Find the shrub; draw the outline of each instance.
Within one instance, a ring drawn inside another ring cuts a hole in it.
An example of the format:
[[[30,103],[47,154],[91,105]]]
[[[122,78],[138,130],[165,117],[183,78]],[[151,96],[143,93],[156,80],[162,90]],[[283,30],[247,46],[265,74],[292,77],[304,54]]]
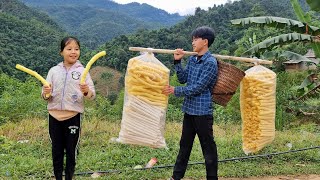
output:
[[[24,83],[16,79],[8,77],[7,75],[2,74],[0,78],[1,91],[0,102],[0,112],[1,116],[0,119],[0,123],[4,123],[10,121],[17,122],[25,118],[30,117],[45,117],[46,113],[46,106],[45,101],[41,99],[40,95],[41,91],[41,84],[33,78],[27,78],[26,82]]]

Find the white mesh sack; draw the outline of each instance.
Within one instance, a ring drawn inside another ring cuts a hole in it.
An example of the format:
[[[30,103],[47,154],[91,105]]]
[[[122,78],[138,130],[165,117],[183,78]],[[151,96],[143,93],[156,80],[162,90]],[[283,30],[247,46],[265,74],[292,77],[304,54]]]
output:
[[[240,87],[240,103],[242,122],[242,131],[243,149],[246,154],[253,153],[257,152],[270,143],[274,140],[275,136],[275,125],[276,103],[276,73],[265,67],[259,65],[251,68],[247,70],[245,76],[241,82]]]
[[[133,144],[151,147],[154,148],[162,148],[166,147],[164,135],[166,114],[168,102],[168,96],[162,94],[162,91],[165,86],[169,84],[169,80],[170,70],[165,66],[156,58],[155,58],[153,53],[145,53],[145,54],[129,59],[125,79],[125,92],[123,109],[121,125],[121,129],[117,141],[126,144]]]

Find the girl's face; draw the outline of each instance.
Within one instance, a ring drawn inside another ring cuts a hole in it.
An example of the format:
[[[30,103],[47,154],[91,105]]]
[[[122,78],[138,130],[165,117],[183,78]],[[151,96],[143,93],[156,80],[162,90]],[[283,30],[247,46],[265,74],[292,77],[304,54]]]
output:
[[[79,59],[80,53],[80,48],[76,41],[74,40],[70,40],[70,41],[66,43],[66,45],[63,50],[60,54],[62,55],[64,59],[64,63],[66,66],[70,66],[74,64]]]

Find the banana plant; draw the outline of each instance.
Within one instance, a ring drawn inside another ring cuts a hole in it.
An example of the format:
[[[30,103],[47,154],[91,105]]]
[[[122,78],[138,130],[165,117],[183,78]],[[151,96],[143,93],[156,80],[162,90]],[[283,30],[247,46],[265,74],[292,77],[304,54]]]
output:
[[[320,27],[311,25],[312,23],[312,19],[310,13],[305,13],[302,9],[298,1],[299,0],[290,0],[295,13],[299,21],[280,17],[267,16],[257,17],[250,17],[239,19],[231,20],[231,24],[240,26],[251,25],[251,24],[279,28],[289,28],[293,33],[283,34],[269,38],[255,45],[243,53],[249,55],[250,55],[262,52],[273,47],[273,46],[291,43],[296,42],[306,42],[310,43],[317,58],[320,58]],[[320,93],[320,81],[310,81],[310,74],[299,87],[297,93],[299,93],[297,100],[300,100],[312,93]],[[306,0],[312,11],[320,11],[320,0]],[[292,52],[285,52],[280,56],[285,56],[288,58],[301,60],[303,55],[296,54]],[[318,72],[314,75],[316,76],[320,73]]]
[[[295,42],[314,42],[316,41],[316,37],[314,36],[304,34],[296,33],[291,33],[287,34],[284,34],[267,39],[255,45],[243,53],[247,55],[250,54],[252,54],[266,50],[272,48],[273,46],[285,44]]]
[[[231,24],[242,26],[250,24],[255,24],[264,25],[277,28],[283,28],[288,27],[292,30],[296,32],[285,34],[281,34],[281,35],[269,38],[259,43],[245,51],[244,54],[248,55],[263,51],[272,47],[278,45],[286,44],[294,42],[309,42],[318,44],[320,32],[320,28],[318,27],[308,25],[299,21],[294,20],[285,18],[269,16],[264,16],[260,17],[250,17],[239,19],[231,20]],[[320,56],[320,51],[317,47],[313,50],[319,52],[319,58]]]
[[[267,16],[255,17],[250,17],[232,20],[230,21],[234,25],[243,26],[251,24],[258,24],[262,26],[264,25],[277,28],[282,28],[289,27],[294,33],[284,34],[274,37],[267,39],[256,45],[247,50],[244,54],[252,54],[263,51],[274,46],[279,45],[295,42],[308,42],[312,43],[312,47],[316,55],[316,57],[320,57],[320,27],[313,26],[309,25],[311,22],[311,17],[308,13],[304,13],[298,1],[296,0],[291,0],[291,3],[296,14],[299,20],[299,21],[294,20],[280,17]],[[319,0],[309,0],[308,4],[311,4],[313,9],[317,10],[319,8],[317,5],[319,2]]]

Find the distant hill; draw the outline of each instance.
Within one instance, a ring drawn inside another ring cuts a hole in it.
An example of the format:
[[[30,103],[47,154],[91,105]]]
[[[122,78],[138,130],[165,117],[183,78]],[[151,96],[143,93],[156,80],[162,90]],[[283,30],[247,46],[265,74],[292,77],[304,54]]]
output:
[[[45,14],[31,8],[16,0],[1,0],[0,5],[0,72],[22,80],[31,76],[14,68],[16,64],[20,64],[37,72],[44,77],[50,68],[63,60],[59,54],[60,48],[59,50],[60,41],[66,34],[50,17]],[[123,88],[122,75],[121,73],[111,68],[107,67],[93,66],[90,72],[92,78],[95,83],[96,91],[105,96],[110,96],[118,93]],[[81,52],[85,54],[85,50]]]
[[[185,17],[175,14],[170,14],[165,11],[146,4],[132,3],[122,5],[109,0],[40,0],[42,1],[34,0],[19,0],[22,2],[31,7],[35,7],[40,10],[47,13],[51,17],[62,27],[69,33],[79,37],[81,40],[88,48],[93,49],[117,36],[124,34],[129,34],[135,32],[139,29],[157,29],[161,27],[168,27],[182,21]]]
[[[26,6],[19,1],[15,0],[1,0],[0,5],[0,71],[12,76],[22,79],[28,75],[15,69],[15,65],[18,63],[36,71],[41,75],[45,75],[51,66],[62,60],[59,54],[59,45],[60,41],[65,34],[65,32],[47,15]]]
[[[296,19],[290,0],[242,0],[211,7],[207,11],[200,8],[195,9],[195,15],[189,16],[182,22],[168,28],[156,30],[140,30],[139,32],[129,35],[124,35],[115,38],[98,49],[107,49],[109,56],[107,57],[109,61],[101,61],[99,65],[106,65],[114,68],[120,71],[125,71],[127,63],[130,58],[138,55],[138,52],[131,52],[128,50],[130,46],[147,47],[163,49],[173,49],[181,47],[188,51],[192,51],[191,38],[191,32],[197,27],[206,25],[212,27],[216,33],[216,40],[210,48],[212,53],[233,55],[239,46],[235,42],[241,39],[247,30],[247,28],[234,27],[229,20],[246,17],[255,16],[278,16],[292,19]],[[172,55],[158,54],[157,56],[160,61],[168,67],[172,68]],[[305,0],[300,0],[303,7],[307,7]],[[257,29],[257,31],[262,31],[262,29]]]
[[[199,26],[205,25],[213,27],[216,32],[216,39],[214,43],[209,49],[214,53],[218,53],[225,52],[232,55],[238,47],[236,41],[242,38],[248,28],[239,28],[231,25],[230,20],[259,14],[286,17],[296,19],[289,0],[243,0],[212,7],[207,11],[197,8],[194,15],[188,17],[180,23],[168,28],[163,28],[156,30],[139,29],[136,33],[118,36],[109,41],[103,41],[103,45],[93,50],[88,50],[85,45],[81,47],[81,60],[84,64],[98,52],[102,50],[106,50],[107,54],[103,59],[96,62],[93,66],[108,66],[118,71],[125,72],[128,60],[133,57],[140,53],[128,51],[130,46],[149,47],[167,49],[174,49],[178,47],[182,47],[186,50],[191,50],[191,39],[190,34],[192,30]],[[44,76],[48,73],[48,69],[62,60],[59,54],[59,45],[61,38],[67,34],[63,29],[46,14],[35,9],[27,6],[17,0],[0,0],[0,71],[12,76],[22,79],[26,77],[26,74],[15,69],[15,64],[20,63]],[[164,64],[171,69],[172,66],[172,55],[159,54],[155,56]],[[97,23],[84,25],[91,31],[95,31],[98,27]],[[70,12],[75,19],[82,19],[81,14],[74,15]],[[81,9],[83,15],[88,12]],[[113,30],[117,33],[122,28]],[[74,4],[79,1],[73,0]],[[42,0],[41,2],[45,2],[49,0]],[[62,0],[55,0],[58,2]]]
[[[105,97],[110,96],[114,94],[118,94],[118,93],[123,87],[123,83],[121,80],[123,77],[122,73],[119,72],[109,67],[96,66],[90,69],[90,74],[94,82],[96,91]]]

